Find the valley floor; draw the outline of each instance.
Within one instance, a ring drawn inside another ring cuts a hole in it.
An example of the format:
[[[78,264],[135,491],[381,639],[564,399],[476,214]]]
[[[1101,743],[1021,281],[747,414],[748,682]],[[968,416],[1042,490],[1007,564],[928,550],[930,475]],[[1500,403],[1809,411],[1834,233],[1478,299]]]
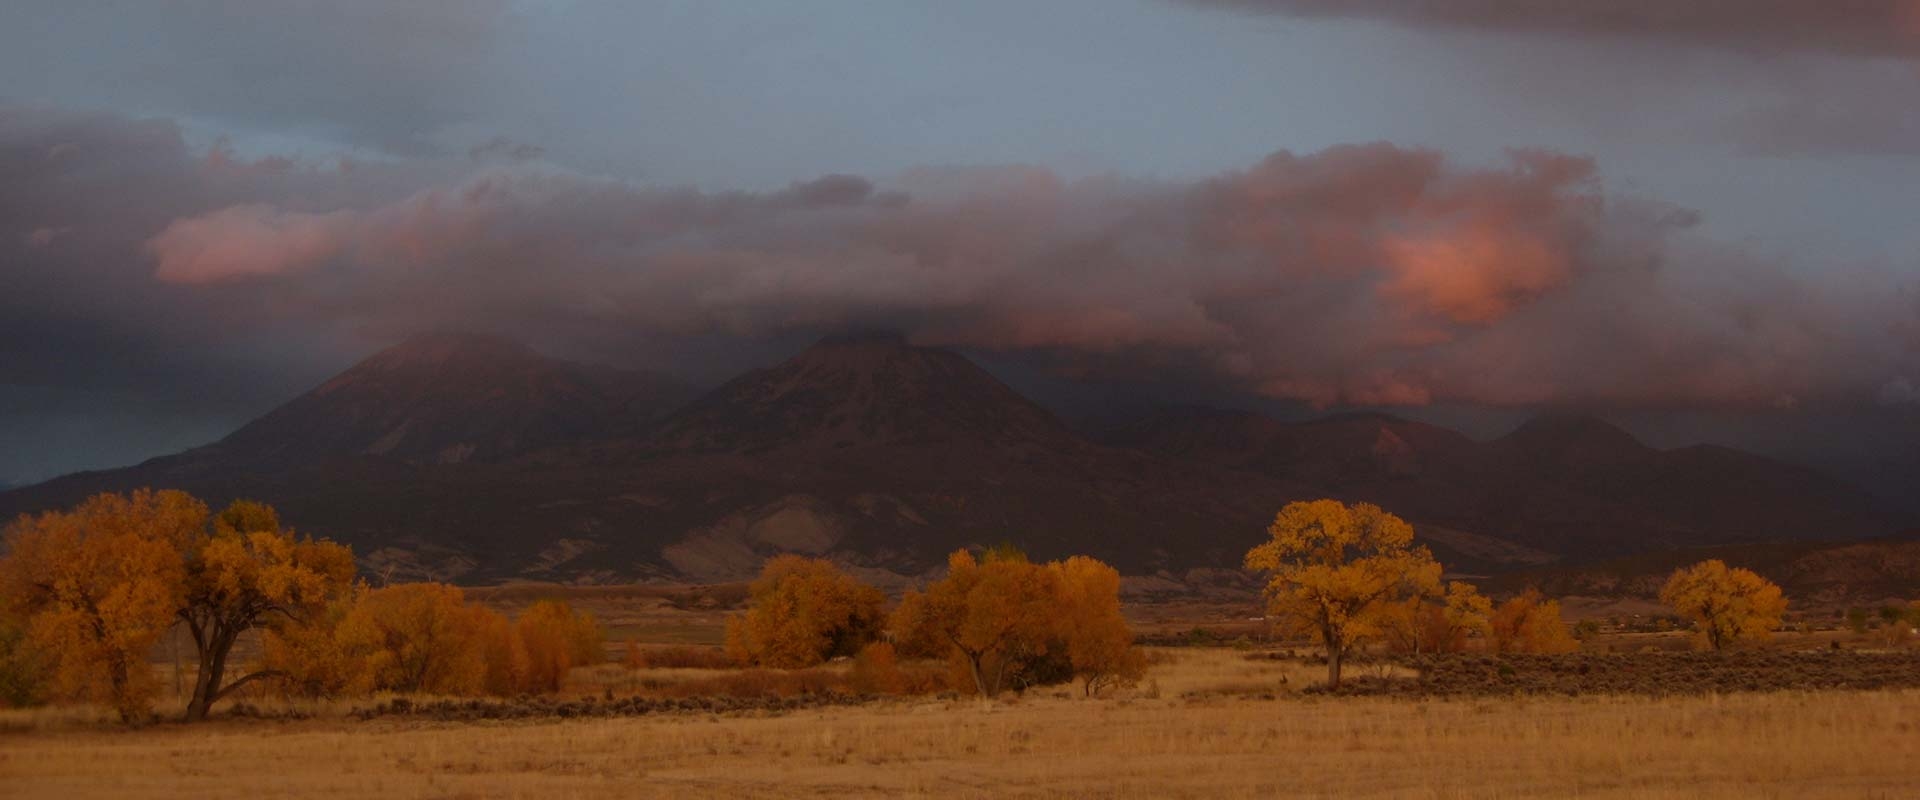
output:
[[[669,715],[615,719],[450,723],[401,718],[276,721],[231,719],[199,726],[161,725],[133,731],[90,727],[0,733],[0,795],[22,798],[501,798],[694,796],[831,797],[882,795],[1077,797],[1660,797],[1901,798],[1920,791],[1920,690],[1791,692],[1661,699],[1617,697],[1427,701],[1369,698],[1258,697],[1170,692],[1163,698],[1084,700],[1059,693],[1007,703],[910,700],[764,716]]]

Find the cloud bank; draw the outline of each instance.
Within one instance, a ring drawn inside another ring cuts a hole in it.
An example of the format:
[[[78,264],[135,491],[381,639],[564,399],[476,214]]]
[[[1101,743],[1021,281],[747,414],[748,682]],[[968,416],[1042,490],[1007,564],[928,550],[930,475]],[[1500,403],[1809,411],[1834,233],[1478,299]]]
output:
[[[1386,20],[1413,26],[1637,39],[1658,39],[1758,53],[1819,52],[1857,57],[1920,59],[1920,3],[1915,0],[1557,0],[1219,0],[1181,0],[1191,5],[1310,18],[1357,18]]]
[[[876,327],[898,328],[919,342],[1033,356],[1072,374],[1140,379],[1175,376],[1318,405],[1459,403],[1771,408],[1813,402],[1878,403],[1888,382],[1920,371],[1920,299],[1896,281],[1858,274],[1814,284],[1738,249],[1702,240],[1692,211],[1609,192],[1591,160],[1544,150],[1513,150],[1498,164],[1462,164],[1431,150],[1377,143],[1273,154],[1253,165],[1196,181],[1066,180],[1040,167],[919,169],[884,181],[838,174],[768,192],[712,192],[605,180],[528,164],[308,162],[192,152],[165,121],[16,109],[0,114],[0,169],[17,178],[0,190],[0,242],[17,243],[7,273],[17,371],[62,369],[38,348],[107,330],[167,348],[245,341],[250,336],[392,339],[420,329],[470,327],[594,350],[594,341],[746,341]]]

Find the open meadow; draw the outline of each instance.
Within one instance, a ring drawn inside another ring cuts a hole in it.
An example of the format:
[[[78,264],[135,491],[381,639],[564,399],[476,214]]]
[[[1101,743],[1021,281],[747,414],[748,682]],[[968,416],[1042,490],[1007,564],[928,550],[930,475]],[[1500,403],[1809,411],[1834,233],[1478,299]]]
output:
[[[1035,690],[1014,701],[987,702],[969,698],[905,698],[783,711],[667,711],[629,717],[448,720],[429,715],[349,716],[354,705],[261,706],[262,713],[298,711],[303,718],[222,718],[203,725],[160,724],[128,730],[75,710],[14,711],[0,717],[0,782],[9,797],[109,798],[396,797],[489,798],[697,796],[838,797],[865,795],[1211,797],[1910,797],[1920,785],[1920,690],[1773,692],[1658,698],[1633,695],[1428,699],[1312,696],[1297,691],[1318,675],[1318,667],[1220,648],[1154,650],[1152,668],[1141,686],[1106,699],[1084,699],[1069,690]],[[698,679],[702,670],[662,669],[660,681]]]

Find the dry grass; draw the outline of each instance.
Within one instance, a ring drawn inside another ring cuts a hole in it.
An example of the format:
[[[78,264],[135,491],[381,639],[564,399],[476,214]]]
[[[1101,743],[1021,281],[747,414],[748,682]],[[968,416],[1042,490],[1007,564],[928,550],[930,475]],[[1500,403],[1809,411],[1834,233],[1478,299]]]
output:
[[[25,732],[19,719],[0,737],[0,795],[27,798],[155,797],[384,797],[499,798],[682,796],[830,797],[873,795],[1005,796],[1404,797],[1909,797],[1919,785],[1920,691],[1746,694],[1714,697],[1434,700],[1298,697],[1289,689],[1319,677],[1318,667],[1251,659],[1232,650],[1159,652],[1150,684],[1120,699],[1087,701],[1053,690],[1014,702],[904,700],[860,707],[807,710],[781,716],[681,714],[609,719],[459,723],[388,717],[362,723],[333,716],[299,721],[225,720],[201,726],[163,725],[128,732],[71,711],[14,712],[46,715]]]

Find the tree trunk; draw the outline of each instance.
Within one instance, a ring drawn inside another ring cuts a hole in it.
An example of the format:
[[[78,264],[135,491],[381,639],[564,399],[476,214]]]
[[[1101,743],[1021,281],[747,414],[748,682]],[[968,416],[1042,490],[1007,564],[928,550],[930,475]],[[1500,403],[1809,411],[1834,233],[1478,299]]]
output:
[[[1344,649],[1339,647],[1329,646],[1328,651],[1328,689],[1337,689],[1340,684],[1341,671]]]
[[[992,695],[988,690],[981,665],[982,656],[970,653],[966,653],[971,673],[976,683],[977,690],[981,697],[990,699]]]
[[[217,625],[206,639],[207,646],[202,648],[192,697],[189,702],[185,718],[188,722],[201,721],[207,717],[213,704],[219,697],[225,670],[225,663],[235,636],[234,632],[220,630]]]

